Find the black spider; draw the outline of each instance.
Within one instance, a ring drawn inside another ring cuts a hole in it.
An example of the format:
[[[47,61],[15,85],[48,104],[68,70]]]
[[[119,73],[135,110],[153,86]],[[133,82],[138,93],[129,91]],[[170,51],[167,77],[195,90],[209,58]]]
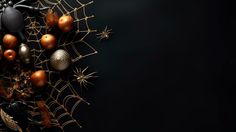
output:
[[[22,13],[16,8],[27,8],[31,10],[44,10],[49,8],[47,7],[40,8],[38,7],[34,7],[22,4],[25,2],[31,2],[31,0],[20,0],[18,3],[17,1],[14,5],[13,1],[9,0],[10,1],[4,0],[0,0],[0,31],[3,29],[5,29],[11,33],[12,33],[20,35],[21,38],[24,42],[25,38],[22,32],[25,26],[24,23],[24,19]]]

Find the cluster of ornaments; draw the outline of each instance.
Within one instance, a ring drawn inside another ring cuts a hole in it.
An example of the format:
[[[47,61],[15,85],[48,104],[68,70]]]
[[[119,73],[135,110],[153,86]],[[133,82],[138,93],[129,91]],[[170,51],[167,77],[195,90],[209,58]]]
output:
[[[11,63],[15,61],[17,57],[25,64],[30,64],[31,62],[31,56],[30,51],[31,51],[28,45],[24,43],[18,43],[20,42],[16,36],[12,34],[5,34],[0,45],[0,60],[4,58]],[[62,32],[68,32],[72,30],[73,28],[73,24],[74,20],[72,16],[68,15],[63,15],[60,17],[54,12],[50,9],[49,9],[47,13],[45,18],[47,26],[49,27],[53,27],[57,26]],[[63,71],[67,69],[71,64],[72,61],[70,56],[68,52],[62,49],[58,49],[52,53],[50,57],[50,63],[51,67],[58,71]],[[44,70],[40,70],[32,73],[31,77],[31,81],[34,86],[37,87],[42,87],[46,85],[47,83],[47,78],[46,73]],[[52,34],[46,34],[41,37],[40,42],[41,46],[46,50],[51,50],[56,48],[57,46],[57,38]]]
[[[38,123],[44,127],[49,128],[53,124],[51,118],[50,114],[46,106],[46,102],[41,99],[42,96],[41,91],[48,83],[48,79],[47,74],[45,69],[37,70],[32,72],[31,66],[36,62],[33,62],[31,51],[31,43],[28,43],[23,32],[25,27],[23,15],[17,8],[23,8],[32,10],[37,11],[48,10],[45,17],[46,26],[50,29],[58,29],[59,31],[64,33],[72,31],[74,26],[74,18],[68,14],[64,14],[60,17],[58,14],[48,7],[34,7],[23,3],[27,0],[21,0],[16,2],[9,0],[1,0],[0,5],[0,65],[3,61],[8,63],[10,67],[11,74],[9,78],[11,79],[10,86],[3,86],[4,82],[0,79],[0,95],[4,100],[0,105],[0,117],[7,127],[12,130],[19,131],[25,131],[27,126],[21,124],[29,121],[27,115],[26,117],[27,110],[25,109],[20,110],[21,106],[25,106],[28,105],[24,102],[28,99],[37,98],[37,100],[34,100],[37,106],[41,116],[42,121],[38,122],[30,121],[37,124]],[[39,42],[41,47],[40,51],[47,53],[49,59],[44,61],[48,61],[50,65],[54,70],[59,72],[64,71],[69,68],[73,61],[70,55],[66,50],[58,48],[58,43],[56,35],[51,32],[40,36]],[[96,72],[85,74],[88,67],[84,69],[79,68],[73,69],[75,80],[81,84],[79,85],[85,87],[88,82],[87,79],[97,76],[93,76]],[[97,34],[99,39],[108,39],[111,32],[112,31],[106,28],[102,33]],[[13,117],[17,117],[19,122],[14,121]],[[24,115],[22,120],[21,115]],[[22,125],[18,126],[17,124]],[[20,120],[18,117],[20,116]]]
[[[47,26],[51,27],[58,26],[59,29],[63,32],[68,32],[72,30],[73,29],[73,25],[74,19],[69,15],[62,15],[60,18],[57,14],[57,13],[49,9],[46,15],[46,22]],[[70,65],[72,61],[70,56],[68,52],[62,49],[58,49],[51,55],[50,59],[50,63],[53,68],[58,71],[63,71],[67,69]],[[50,34],[47,34],[43,35],[40,41],[41,45],[47,50],[50,50],[56,47],[56,38],[54,35]]]

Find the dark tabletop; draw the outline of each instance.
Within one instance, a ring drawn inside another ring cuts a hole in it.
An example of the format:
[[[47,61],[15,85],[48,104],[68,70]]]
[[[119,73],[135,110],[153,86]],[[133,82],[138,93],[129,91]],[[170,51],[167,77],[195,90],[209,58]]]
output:
[[[81,109],[80,118],[84,128],[76,131],[87,132],[183,132],[232,132],[236,131],[236,109],[235,104],[236,54],[235,37],[236,21],[235,8],[231,1],[225,0],[97,0],[90,10],[97,16],[93,23],[100,31],[107,25],[115,31],[110,40],[95,44],[100,54],[91,57],[87,60],[90,68],[98,71],[100,76],[93,87],[86,91],[85,97],[92,105]]]

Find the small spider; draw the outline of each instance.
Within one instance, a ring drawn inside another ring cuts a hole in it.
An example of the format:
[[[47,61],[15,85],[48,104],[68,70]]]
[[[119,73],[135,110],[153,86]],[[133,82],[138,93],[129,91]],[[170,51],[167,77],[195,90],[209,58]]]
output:
[[[79,70],[77,67],[74,71],[73,69],[74,75],[74,77],[76,77],[75,81],[77,81],[80,85],[80,87],[85,87],[86,89],[87,84],[93,84],[89,82],[88,79],[93,78],[98,76],[92,76],[98,72],[93,72],[86,75],[85,73],[88,68],[87,66],[83,71],[80,67]]]
[[[101,40],[106,39],[106,40],[109,39],[110,35],[112,32],[111,33],[112,29],[108,29],[108,26],[106,26],[104,30],[100,33],[96,34],[98,37],[97,38]]]

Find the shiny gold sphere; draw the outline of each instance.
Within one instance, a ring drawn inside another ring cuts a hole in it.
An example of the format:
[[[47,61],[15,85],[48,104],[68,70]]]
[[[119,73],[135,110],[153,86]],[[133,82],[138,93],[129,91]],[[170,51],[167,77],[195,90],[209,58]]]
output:
[[[16,57],[16,52],[14,50],[10,49],[6,50],[4,52],[4,57],[9,61],[14,61]]]
[[[42,87],[46,85],[47,83],[47,76],[45,71],[44,70],[40,70],[35,72],[31,75],[31,78],[30,78],[33,85],[37,87]]]
[[[58,23],[58,25],[59,29],[63,31],[63,32],[67,32],[71,31],[73,27],[73,23],[74,19],[73,20],[72,16],[68,15],[64,15],[60,17]]]
[[[52,9],[49,9],[46,15],[46,24],[50,27],[52,27],[58,24],[59,17],[55,11],[54,13]]]
[[[7,35],[4,35],[3,39],[3,43],[4,47],[5,47],[9,49],[14,49],[12,48],[16,47],[17,43],[17,38],[15,36],[10,34],[5,34]]]
[[[54,35],[50,34],[46,34],[42,36],[40,40],[40,42],[43,48],[47,49],[51,49],[55,47],[56,45],[56,37]]]

